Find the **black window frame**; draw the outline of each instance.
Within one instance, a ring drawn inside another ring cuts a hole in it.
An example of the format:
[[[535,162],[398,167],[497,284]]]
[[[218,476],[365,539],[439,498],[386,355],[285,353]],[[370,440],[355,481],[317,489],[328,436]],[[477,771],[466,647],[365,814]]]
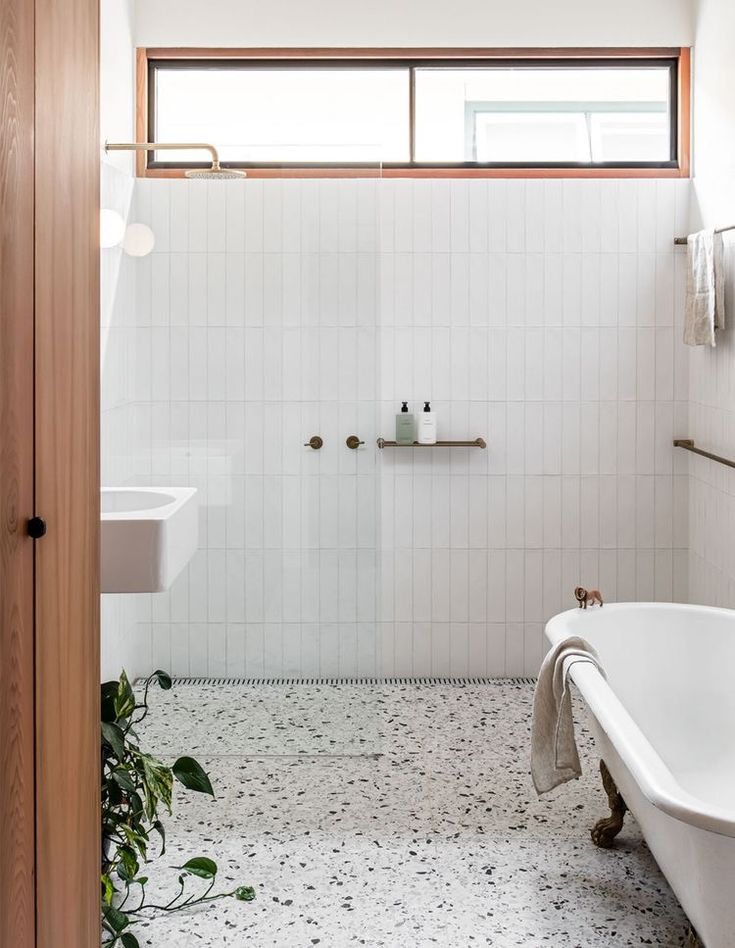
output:
[[[341,169],[357,171],[374,167],[407,172],[455,171],[462,172],[543,170],[581,172],[629,170],[673,172],[680,171],[680,57],[676,55],[654,56],[599,56],[463,57],[349,57],[321,58],[297,56],[276,58],[237,56],[220,57],[192,56],[171,58],[156,56],[147,58],[147,141],[156,141],[156,74],[159,69],[173,70],[210,69],[276,70],[299,69],[330,70],[368,69],[382,70],[393,68],[408,71],[409,121],[409,162],[274,162],[222,161],[222,167],[247,170],[282,171],[306,170],[315,172]],[[494,68],[502,69],[515,68],[535,69],[606,69],[669,68],[669,133],[670,157],[667,161],[563,162],[423,162],[415,160],[416,130],[416,70],[435,69]],[[208,167],[207,161],[154,161],[148,152],[144,170],[181,171]]]

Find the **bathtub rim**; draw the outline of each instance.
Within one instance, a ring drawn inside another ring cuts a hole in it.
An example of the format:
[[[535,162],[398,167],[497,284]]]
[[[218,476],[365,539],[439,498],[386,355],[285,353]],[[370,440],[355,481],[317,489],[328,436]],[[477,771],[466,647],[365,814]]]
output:
[[[565,665],[588,706],[648,801],[655,807],[673,818],[706,831],[735,838],[735,811],[713,805],[687,792],[680,784],[632,718],[605,679],[592,663],[569,660]],[[626,612],[671,609],[703,615],[714,614],[735,618],[734,610],[713,607],[673,603],[612,603],[604,605],[605,611]],[[580,609],[573,608],[555,616],[546,623],[545,636],[552,645],[573,634],[584,634],[579,630],[570,631],[567,621],[573,616],[579,618]]]

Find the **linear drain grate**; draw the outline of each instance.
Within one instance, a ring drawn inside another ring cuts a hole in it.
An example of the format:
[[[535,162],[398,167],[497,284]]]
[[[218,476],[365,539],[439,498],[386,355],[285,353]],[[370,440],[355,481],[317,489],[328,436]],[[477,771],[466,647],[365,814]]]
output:
[[[505,684],[528,685],[535,684],[536,679],[531,677],[484,678],[480,677],[458,678],[433,677],[347,678],[221,678],[196,677],[180,677],[172,679],[174,686],[192,685],[235,686],[287,686],[291,687],[308,686],[408,686],[412,685],[465,687],[470,686],[488,686]]]

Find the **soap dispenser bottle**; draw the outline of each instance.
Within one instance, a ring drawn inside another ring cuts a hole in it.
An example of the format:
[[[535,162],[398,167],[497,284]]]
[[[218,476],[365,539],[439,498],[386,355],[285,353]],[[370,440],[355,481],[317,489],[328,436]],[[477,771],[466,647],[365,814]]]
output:
[[[410,445],[414,443],[415,436],[414,423],[414,415],[408,411],[408,403],[404,400],[400,413],[396,414],[396,443],[403,445]]]
[[[429,401],[425,401],[423,411],[419,414],[418,429],[418,443],[427,445],[436,444],[437,438],[436,415],[431,409]]]

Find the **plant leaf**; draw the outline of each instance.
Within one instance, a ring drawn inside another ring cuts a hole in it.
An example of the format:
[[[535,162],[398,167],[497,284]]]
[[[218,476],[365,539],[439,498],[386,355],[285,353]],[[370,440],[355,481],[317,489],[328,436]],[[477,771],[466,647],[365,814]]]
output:
[[[115,716],[115,721],[127,720],[135,710],[136,703],[134,694],[132,688],[125,672],[121,672],[117,693],[114,700]]]
[[[127,932],[121,935],[121,942],[124,948],[140,948],[139,942],[136,937],[131,932]]]
[[[109,744],[118,761],[122,762],[125,757],[125,741],[124,734],[121,728],[113,722],[109,722],[103,721],[101,726],[103,740]]]
[[[103,913],[105,919],[111,927],[117,933],[122,932],[129,924],[129,918],[122,912],[112,906],[104,906]]]
[[[112,778],[120,788],[130,794],[135,794],[135,786],[130,776],[128,771],[123,768],[119,768],[112,772]]]
[[[209,777],[198,762],[194,759],[190,757],[180,757],[174,764],[172,768],[173,774],[180,783],[188,789],[198,792],[206,793],[214,797],[214,792]]]
[[[151,678],[156,678],[161,689],[166,690],[170,690],[172,686],[172,680],[169,674],[162,670],[157,670],[152,674]]]
[[[144,805],[141,798],[137,792],[134,792],[129,795],[128,804],[130,808],[130,813],[133,819],[137,821],[142,817],[144,810]]]
[[[240,886],[235,891],[235,898],[240,901],[244,901],[248,902],[254,900],[256,894],[254,888],[250,886]]]
[[[129,826],[125,823],[120,823],[117,829],[118,834],[124,835],[128,845],[132,849],[137,851],[144,860],[147,856],[147,842],[148,838],[146,828],[142,822],[136,822],[133,826]]]
[[[144,785],[146,793],[146,809],[149,820],[153,820],[156,813],[159,798],[170,812],[173,781],[172,773],[170,769],[148,754],[140,754],[139,758],[143,768],[144,780]]]
[[[101,720],[107,723],[114,722],[116,717],[115,710],[115,698],[117,694],[119,685],[118,681],[108,681],[101,684]]]
[[[130,826],[125,822],[119,824],[118,828],[119,832],[123,834],[131,845],[137,846],[141,841],[146,841],[148,837],[145,826],[141,823],[137,823],[133,826]]]
[[[110,806],[114,808],[119,806],[122,802],[122,793],[118,785],[113,782],[108,782],[106,789],[108,793]]]
[[[163,825],[160,820],[157,820],[152,824],[151,829],[156,831],[160,835],[162,842],[162,847],[161,851],[159,855],[162,856],[166,853],[166,836],[165,829]]]
[[[114,886],[108,874],[103,874],[101,877],[101,881],[103,892],[103,900],[106,905],[110,906],[114,891]]]
[[[132,848],[128,846],[119,847],[118,854],[121,863],[117,866],[117,871],[120,878],[127,882],[133,881],[139,870],[139,864],[135,854]]]
[[[176,867],[189,873],[204,879],[212,879],[216,876],[218,869],[217,865],[212,859],[205,857],[196,857],[191,859],[182,866]]]

